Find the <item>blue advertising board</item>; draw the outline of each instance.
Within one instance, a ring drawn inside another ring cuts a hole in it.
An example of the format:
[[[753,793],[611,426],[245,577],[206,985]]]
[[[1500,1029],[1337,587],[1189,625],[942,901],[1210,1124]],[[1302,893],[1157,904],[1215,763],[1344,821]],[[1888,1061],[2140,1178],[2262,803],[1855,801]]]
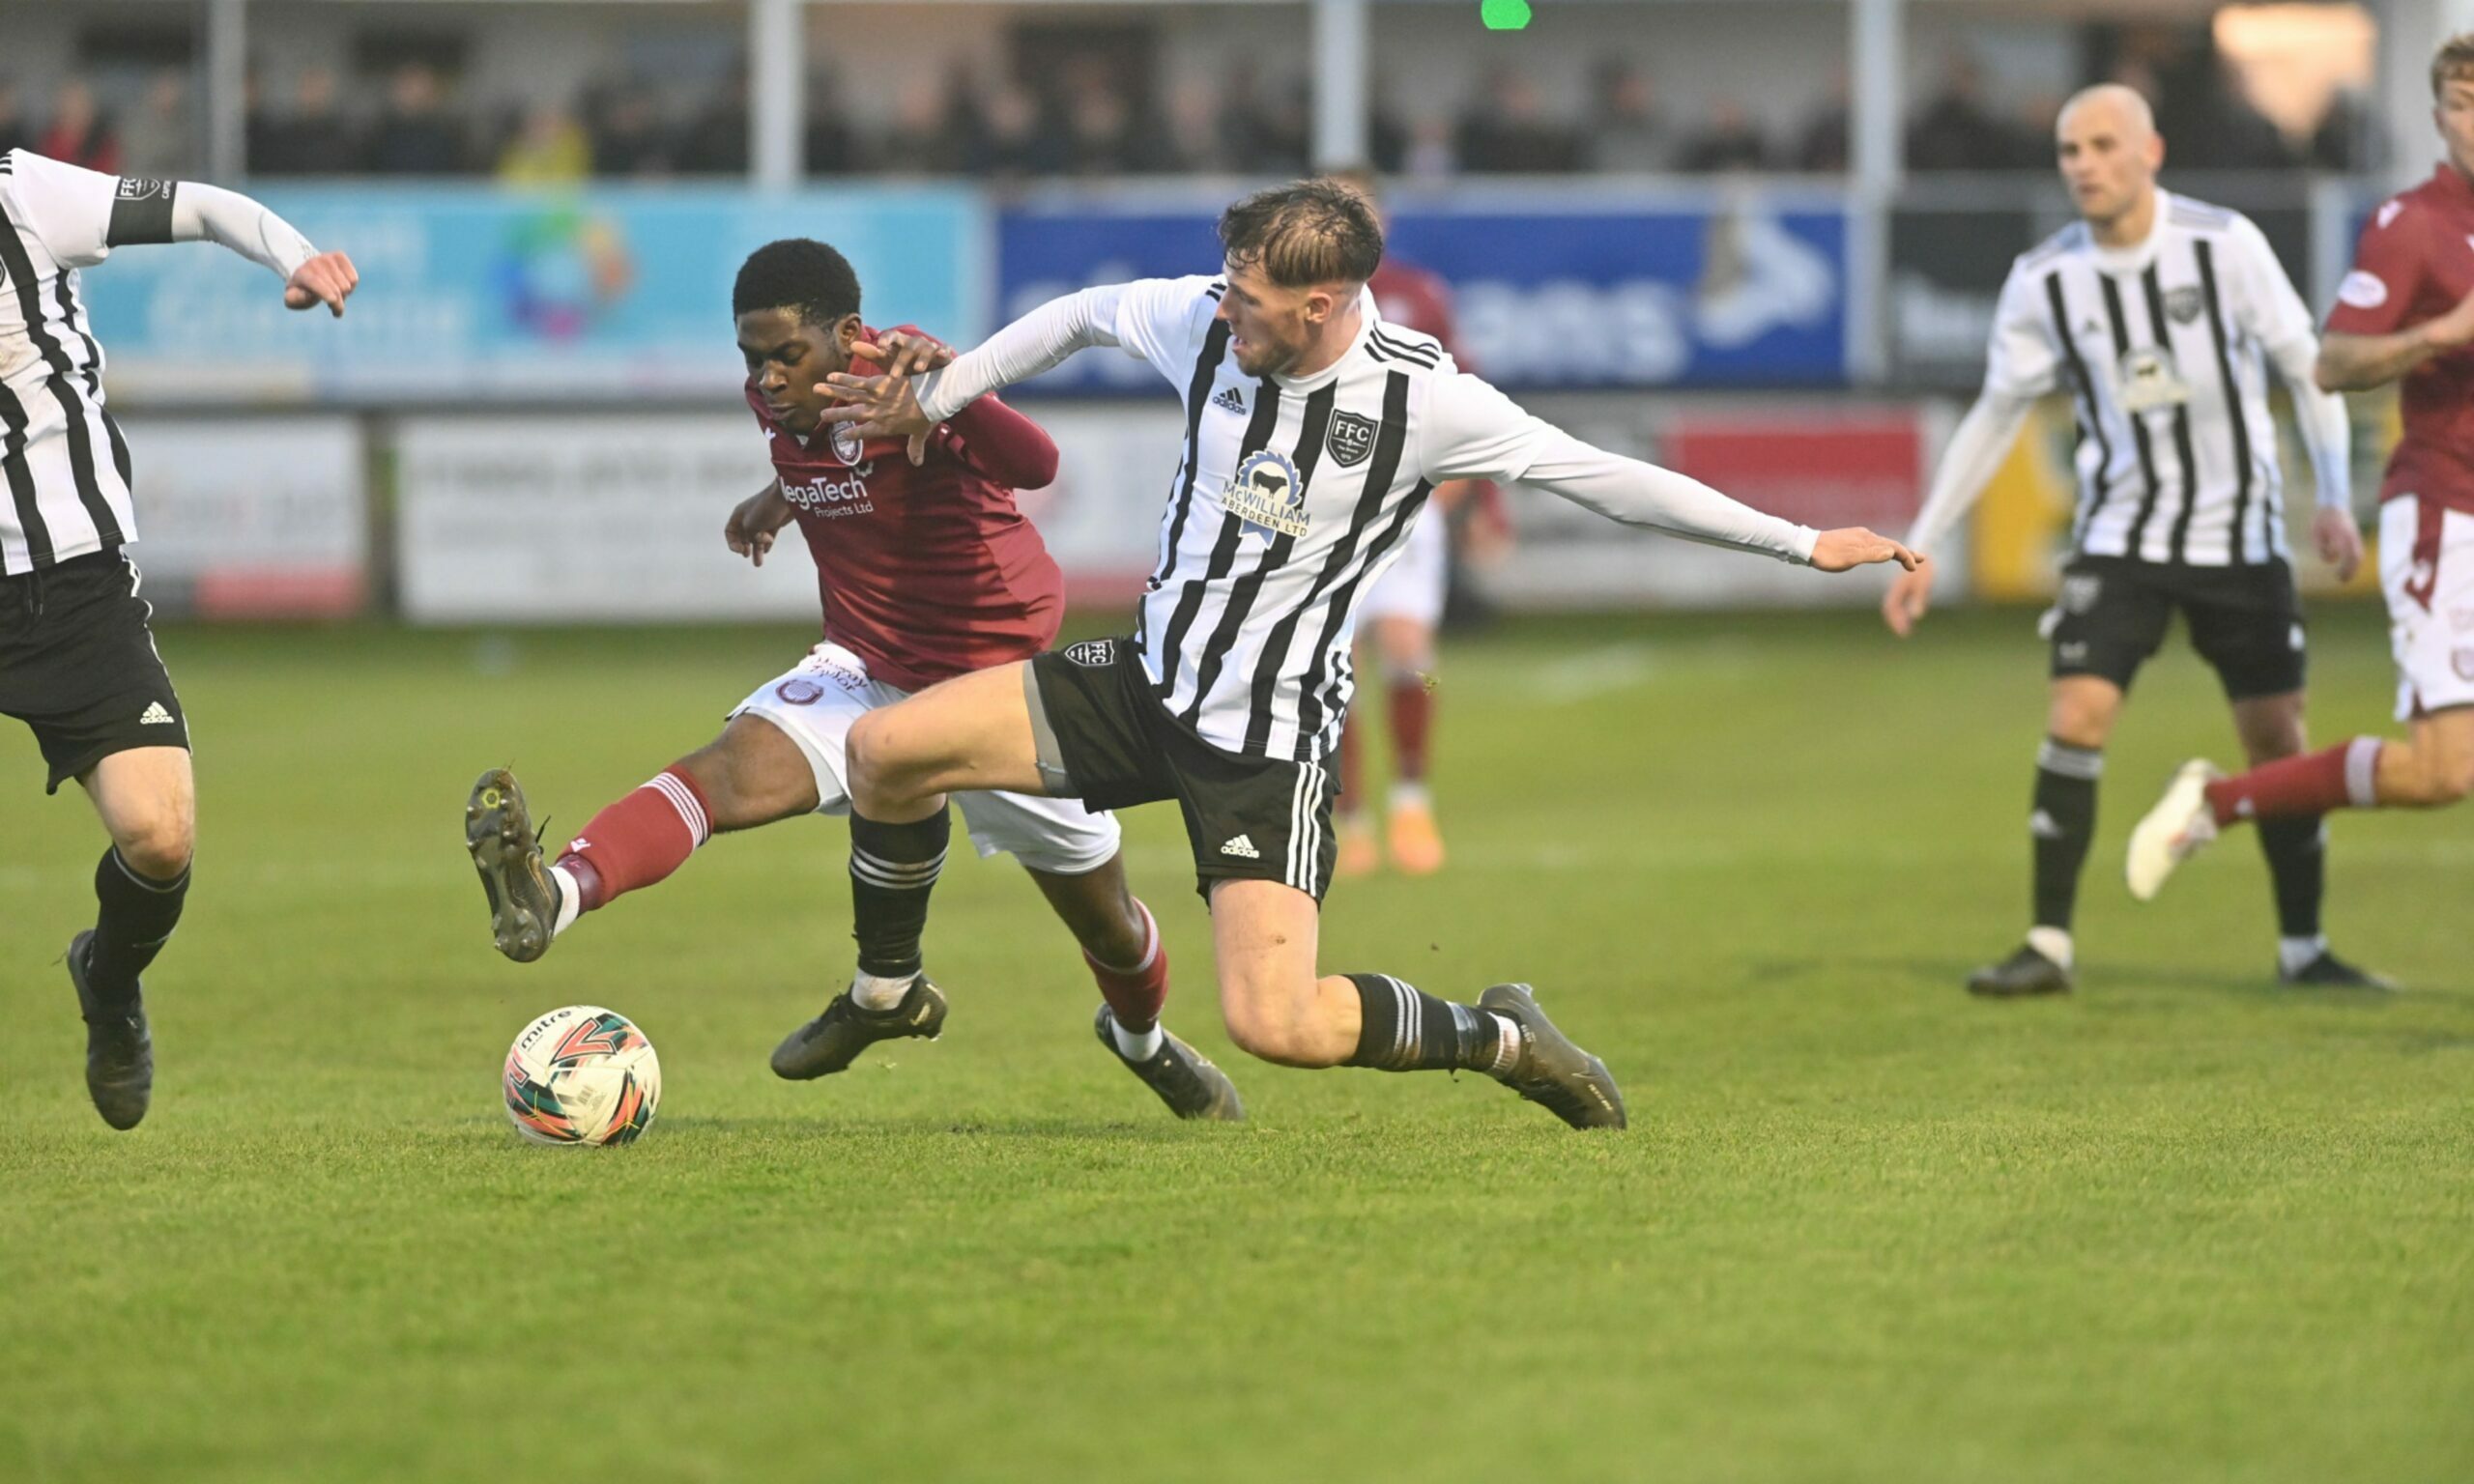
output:
[[[232,254],[205,246],[123,248],[86,277],[88,299],[116,387],[154,402],[228,399],[356,402],[444,400],[563,400],[727,394],[744,378],[730,313],[732,283],[745,253],[772,239],[808,235],[835,243],[855,265],[869,312],[923,325],[965,342],[985,331],[986,215],[979,195],[964,188],[856,188],[765,195],[738,188],[668,186],[548,193],[467,188],[329,186],[267,189],[261,197],[321,246],[349,252],[362,275],[343,320],[285,311],[273,275]]]
[[[1403,201],[1389,216],[1390,251],[1443,275],[1453,287],[1461,348],[1480,371],[1506,388],[1832,386],[1847,382],[1849,214],[1829,198],[1714,190],[1629,202],[1539,195],[1429,205]],[[1025,205],[998,216],[999,316],[1010,320],[1046,300],[1091,284],[1216,271],[1222,255],[1210,208],[1076,199]],[[1161,384],[1158,372],[1120,354],[1085,353],[1035,384],[1045,392],[1121,393]]]

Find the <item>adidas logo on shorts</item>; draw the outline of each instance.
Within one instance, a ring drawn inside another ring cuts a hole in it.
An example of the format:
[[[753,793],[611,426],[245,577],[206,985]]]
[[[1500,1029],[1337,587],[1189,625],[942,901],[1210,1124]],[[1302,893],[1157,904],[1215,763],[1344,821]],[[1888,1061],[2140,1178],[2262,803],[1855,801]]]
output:
[[[176,720],[160,702],[152,702],[138,720],[141,725],[174,725]]]
[[[1223,389],[1212,399],[1211,405],[1226,411],[1242,414],[1247,410],[1242,393],[1236,387],[1228,387]]]
[[[1247,835],[1241,834],[1225,842],[1221,848],[1222,855],[1251,860],[1260,859],[1259,852]]]

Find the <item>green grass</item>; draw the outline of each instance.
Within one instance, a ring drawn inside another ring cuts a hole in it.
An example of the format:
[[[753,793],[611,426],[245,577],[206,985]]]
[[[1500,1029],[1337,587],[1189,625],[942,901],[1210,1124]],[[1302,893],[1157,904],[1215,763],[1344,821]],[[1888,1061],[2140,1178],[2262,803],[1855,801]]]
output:
[[[1091,985],[1026,882],[1001,861],[948,870],[929,947],[956,1006],[949,1034],[807,1087],[772,1080],[765,1052],[832,992],[849,958],[840,824],[803,821],[717,842],[662,889],[624,901],[530,969],[492,955],[458,833],[464,790],[482,766],[511,760],[561,833],[715,728],[722,708],[798,651],[791,633],[440,635],[173,631],[163,640],[199,733],[203,847],[188,919],[150,985],[163,1074],[148,1124],[114,1136],[87,1107],[61,946],[86,916],[98,831],[75,798],[44,799],[24,731],[0,734],[0,1479],[217,1481],[520,1478],[992,1480],[2445,1481],[2474,1476],[2474,813],[2337,820],[2330,921],[2341,948],[2412,985],[2393,1001],[2276,990],[2265,878],[2250,841],[2230,841],[2143,909],[2118,885],[2122,836],[2174,760],[2231,747],[2212,683],[2179,646],[2146,676],[2114,750],[2081,924],[2082,992],[2063,1003],[1976,1004],[1956,984],[2022,927],[2028,769],[2040,723],[2041,658],[2026,614],[1942,614],[1902,650],[1860,614],[1519,625],[1450,652],[1439,785],[1454,864],[1439,879],[1344,884],[1332,899],[1323,958],[1460,995],[1519,976],[1626,1080],[1635,1127],[1580,1138],[1480,1078],[1282,1071],[1235,1055],[1210,1008],[1206,930],[1171,810],[1133,818],[1131,859],[1178,964],[1171,1022],[1232,1069],[1254,1115],[1241,1129],[1178,1127],[1090,1042]],[[643,1143],[607,1154],[526,1147],[496,1106],[499,1058],[534,1013],[583,999],[637,1016],[662,1050],[667,1099]],[[2375,612],[2341,608],[2316,624],[2317,731],[2386,730],[2390,673]]]

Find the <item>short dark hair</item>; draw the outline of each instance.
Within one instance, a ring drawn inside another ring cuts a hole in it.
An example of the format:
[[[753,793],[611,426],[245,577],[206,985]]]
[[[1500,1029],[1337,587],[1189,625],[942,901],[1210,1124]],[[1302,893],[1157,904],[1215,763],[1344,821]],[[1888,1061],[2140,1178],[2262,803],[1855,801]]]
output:
[[[827,327],[861,309],[861,289],[853,268],[835,247],[810,239],[797,238],[772,242],[750,253],[736,275],[733,296],[733,318],[758,310],[787,308],[796,312],[802,323]]]
[[[2435,52],[2431,71],[2431,82],[2434,100],[2438,100],[2444,93],[2446,82],[2453,80],[2474,81],[2474,32],[2457,34],[2445,41]]]
[[[1382,260],[1383,229],[1366,192],[1343,181],[1321,176],[1259,191],[1231,205],[1222,215],[1218,231],[1229,260],[1241,268],[1258,267],[1276,283],[1294,289],[1334,281],[1364,283],[1371,277]]]

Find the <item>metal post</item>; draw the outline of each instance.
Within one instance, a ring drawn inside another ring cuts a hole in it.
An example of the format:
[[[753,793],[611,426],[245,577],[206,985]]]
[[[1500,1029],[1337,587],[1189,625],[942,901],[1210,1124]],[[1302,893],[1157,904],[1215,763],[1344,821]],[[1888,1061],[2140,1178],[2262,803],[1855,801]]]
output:
[[[754,0],[749,9],[750,158],[754,185],[768,191],[795,188],[803,173],[805,57],[804,39],[805,0]]]
[[[1890,372],[1891,353],[1888,317],[1890,219],[1903,176],[1903,121],[1907,106],[1902,49],[1905,0],[1850,0],[1850,246],[1848,262],[1848,357],[1851,373],[1859,384],[1876,384]]]
[[[1369,82],[1370,18],[1367,0],[1313,0],[1312,25],[1315,59],[1311,157],[1316,168],[1328,169],[1366,163],[1371,99]]]
[[[207,0],[201,73],[207,146],[207,174],[216,180],[237,181],[245,175],[246,0]]]

